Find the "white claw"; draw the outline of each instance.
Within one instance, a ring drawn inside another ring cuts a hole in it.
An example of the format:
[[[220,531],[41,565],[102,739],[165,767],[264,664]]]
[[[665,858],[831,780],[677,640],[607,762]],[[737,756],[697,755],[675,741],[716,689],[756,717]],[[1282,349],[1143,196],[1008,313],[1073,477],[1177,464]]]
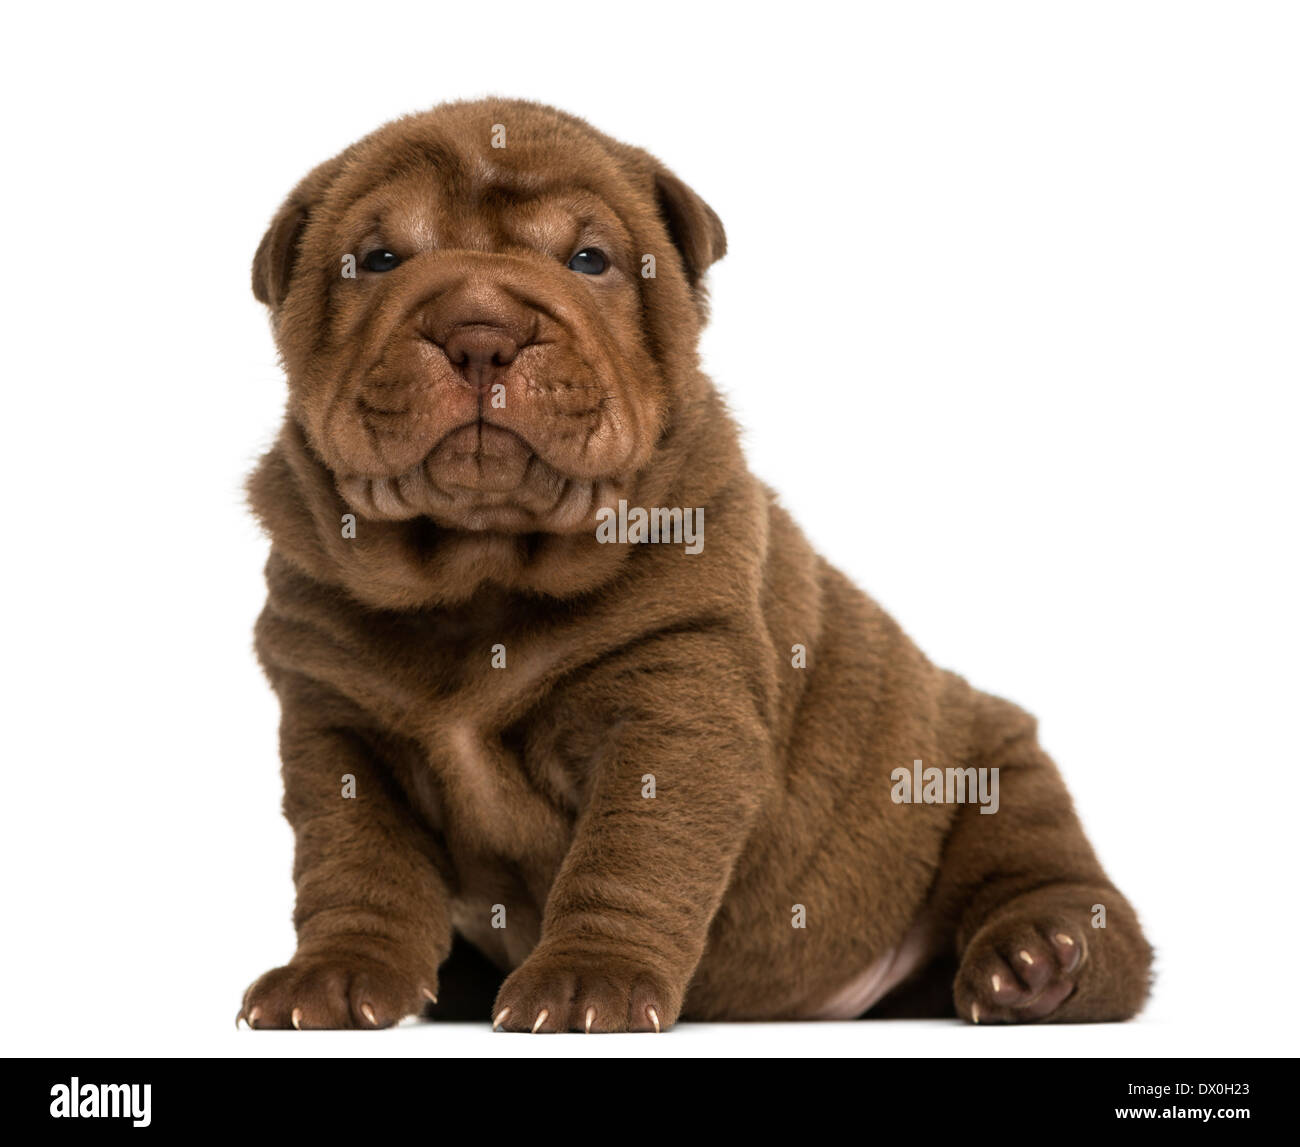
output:
[[[497,1030],[500,1026],[508,1017],[511,1011],[510,1007],[506,1007],[501,1010],[495,1018],[493,1022],[493,1031]]]
[[[1066,946],[1074,946],[1074,940],[1066,934],[1058,932],[1055,936],[1056,940]]]
[[[992,986],[995,993],[1000,991],[1001,983],[999,975],[993,973],[992,978]]]
[[[250,1012],[247,1021],[251,1030],[255,1026],[257,1021],[261,1015],[261,1011],[260,1007],[254,1007]]]
[[[422,989],[423,996],[433,1004],[437,1004],[437,996],[430,990],[426,988]]]
[[[1021,959],[1028,965],[1032,966],[1035,962],[1030,953],[1026,950],[1021,950],[1018,954]]]
[[[548,1016],[549,1012],[544,1007],[538,1014],[531,1030],[533,1034],[536,1034]]]
[[[585,1030],[588,1035],[591,1031],[592,1025],[596,1014],[594,1007],[588,1007],[585,1014]]]
[[[294,1008],[291,1014],[291,1018],[292,1026],[297,1030],[301,1030],[302,1008]]]
[[[972,1004],[971,1015],[972,1023],[978,1025],[979,1021],[979,1009],[977,1004]]]
[[[660,1024],[656,1009],[652,1006],[648,1006],[646,1010],[649,1017],[654,1027],[655,1033],[660,1033]]]
[[[375,1014],[370,1004],[366,1003],[361,1005],[360,1009],[363,1015],[372,1026],[378,1026]]]

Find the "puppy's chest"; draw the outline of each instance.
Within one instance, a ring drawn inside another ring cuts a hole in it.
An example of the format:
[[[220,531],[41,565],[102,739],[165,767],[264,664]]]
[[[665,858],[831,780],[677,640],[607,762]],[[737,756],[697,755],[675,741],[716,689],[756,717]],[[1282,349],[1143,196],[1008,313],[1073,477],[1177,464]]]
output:
[[[583,797],[587,761],[569,751],[574,742],[572,722],[560,723],[561,640],[541,641],[504,626],[438,624],[437,619],[411,624],[403,635],[388,635],[387,655],[373,659],[373,672],[363,686],[371,708],[410,747],[400,776],[418,812],[453,849],[522,862],[563,853]]]
[[[273,630],[277,659],[331,686],[363,711],[375,733],[375,751],[391,768],[419,816],[441,836],[452,854],[478,866],[493,858],[532,870],[563,857],[597,757],[603,717],[589,705],[565,704],[568,685],[594,655],[579,626],[566,626],[564,617],[529,612],[517,604],[486,599],[452,612],[378,613],[324,595],[278,606],[280,615],[296,610],[292,624]]]

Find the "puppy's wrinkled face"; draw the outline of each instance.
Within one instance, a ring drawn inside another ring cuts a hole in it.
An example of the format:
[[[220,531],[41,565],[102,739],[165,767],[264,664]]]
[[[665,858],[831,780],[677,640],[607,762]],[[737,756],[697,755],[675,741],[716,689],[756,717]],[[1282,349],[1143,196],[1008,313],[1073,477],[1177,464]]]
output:
[[[662,214],[618,158],[590,139],[517,129],[504,148],[492,148],[491,116],[465,116],[430,115],[391,125],[341,156],[299,232],[281,243],[295,266],[275,323],[289,375],[293,409],[348,505],[364,517],[394,520],[427,516],[444,526],[470,531],[575,533],[593,528],[596,512],[625,497],[662,431],[670,395],[646,329],[647,298],[642,256],[665,244]],[[685,273],[659,260],[655,276]]]
[[[585,528],[598,507],[618,501],[617,485],[642,464],[658,423],[655,373],[638,325],[637,258],[631,236],[612,209],[590,190],[543,184],[531,192],[504,168],[481,161],[467,174],[420,170],[384,182],[351,204],[332,230],[338,256],[356,253],[356,277],[332,284],[326,338],[311,362],[312,394],[303,401],[313,431],[347,501],[367,517],[404,518],[421,514],[467,529],[570,531]]]

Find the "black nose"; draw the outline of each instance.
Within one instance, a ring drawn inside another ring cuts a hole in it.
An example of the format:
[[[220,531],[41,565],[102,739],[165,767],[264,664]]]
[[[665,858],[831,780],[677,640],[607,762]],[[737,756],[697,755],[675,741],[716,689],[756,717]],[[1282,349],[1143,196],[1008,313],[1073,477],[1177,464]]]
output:
[[[503,328],[480,323],[470,323],[455,326],[441,344],[444,353],[468,385],[480,389],[489,388],[514,360],[520,348],[514,337]]]

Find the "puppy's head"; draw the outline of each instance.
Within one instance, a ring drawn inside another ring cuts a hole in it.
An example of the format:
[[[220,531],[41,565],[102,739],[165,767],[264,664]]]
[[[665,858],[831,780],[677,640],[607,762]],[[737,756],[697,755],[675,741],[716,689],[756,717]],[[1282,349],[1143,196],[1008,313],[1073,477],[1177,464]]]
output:
[[[429,517],[443,527],[474,532],[571,534],[591,529],[598,509],[630,496],[684,397],[678,390],[693,373],[695,345],[705,308],[700,276],[726,248],[722,224],[707,205],[645,152],[616,143],[574,118],[536,104],[496,100],[448,105],[388,125],[313,171],[284,203],[258,249],[253,266],[253,291],[268,307],[290,382],[291,410],[345,500],[363,518],[395,520]]]

